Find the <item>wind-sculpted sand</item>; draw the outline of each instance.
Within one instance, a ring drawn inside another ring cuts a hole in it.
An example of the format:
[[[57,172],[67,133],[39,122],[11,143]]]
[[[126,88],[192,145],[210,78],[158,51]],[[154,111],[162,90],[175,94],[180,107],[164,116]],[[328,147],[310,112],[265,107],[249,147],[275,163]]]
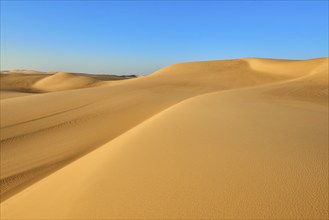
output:
[[[4,97],[1,102],[1,218],[6,219],[254,219],[328,219],[328,58],[297,61],[246,58],[236,60],[196,62],[177,64],[162,69],[148,76],[122,80],[110,81],[87,75],[78,75],[65,73],[41,74],[24,73],[24,80],[11,73],[5,73],[6,81],[2,86]]]

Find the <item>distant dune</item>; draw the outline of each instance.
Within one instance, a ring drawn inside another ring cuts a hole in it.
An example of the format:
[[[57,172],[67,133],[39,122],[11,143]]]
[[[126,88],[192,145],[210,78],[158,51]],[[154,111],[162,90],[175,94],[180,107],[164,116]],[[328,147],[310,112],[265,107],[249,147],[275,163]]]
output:
[[[91,77],[85,76],[78,76],[68,73],[63,72],[59,72],[44,78],[34,83],[32,87],[38,90],[47,91],[57,91],[73,89],[89,87],[91,87],[98,84],[99,82],[98,80]]]
[[[12,97],[24,95],[28,95],[32,93],[41,93],[45,92],[67,90],[84,88],[103,85],[109,83],[109,81],[120,80],[132,78],[136,77],[135,75],[121,76],[114,75],[88,74],[77,73],[57,72],[53,72],[49,73],[29,70],[13,70],[11,71],[5,71],[1,72],[0,76],[1,88],[1,99],[4,99],[8,97]]]
[[[1,74],[1,173],[1,218],[6,219],[318,219],[328,219],[328,119],[328,58],[305,60],[282,60],[251,58],[242,59],[183,63],[166,67],[144,77],[130,78],[115,76],[111,79],[103,76],[66,73],[11,73]]]
[[[22,70],[16,69],[18,70],[13,70],[1,71],[1,73],[8,74],[47,74],[47,72],[38,71],[34,70],[26,70],[20,69]]]

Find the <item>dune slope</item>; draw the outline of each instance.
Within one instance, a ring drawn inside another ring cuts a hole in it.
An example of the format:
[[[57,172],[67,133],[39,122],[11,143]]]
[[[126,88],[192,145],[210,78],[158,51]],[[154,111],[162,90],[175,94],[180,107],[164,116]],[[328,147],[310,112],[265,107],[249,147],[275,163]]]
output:
[[[1,216],[5,218],[31,218],[35,219],[56,218],[72,219],[83,218],[236,218],[281,218],[328,219],[328,134],[327,82],[328,70],[328,59],[319,59],[304,61],[278,61],[258,59],[244,59],[242,60],[202,62],[180,64],[165,68],[147,77],[128,80],[109,86],[21,97],[1,101],[3,114],[1,138],[1,167],[2,189],[11,193],[1,204]],[[32,185],[31,180],[41,173],[50,173],[57,169],[56,165],[78,157],[98,147],[98,149],[75,161]],[[20,191],[14,190],[17,185],[21,186]],[[43,108],[35,108],[42,103]]]

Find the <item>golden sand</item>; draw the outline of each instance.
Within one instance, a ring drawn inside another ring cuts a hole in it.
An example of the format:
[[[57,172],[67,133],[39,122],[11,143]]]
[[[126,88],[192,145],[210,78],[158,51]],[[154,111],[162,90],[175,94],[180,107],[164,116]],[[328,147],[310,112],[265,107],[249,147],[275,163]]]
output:
[[[162,69],[148,76],[116,81],[106,81],[86,75],[82,76],[68,73],[40,74],[27,74],[24,81],[19,80],[15,74],[7,73],[1,90],[1,219],[148,219],[304,219],[328,219],[328,58],[297,61],[247,58],[235,60],[198,62],[176,64]]]

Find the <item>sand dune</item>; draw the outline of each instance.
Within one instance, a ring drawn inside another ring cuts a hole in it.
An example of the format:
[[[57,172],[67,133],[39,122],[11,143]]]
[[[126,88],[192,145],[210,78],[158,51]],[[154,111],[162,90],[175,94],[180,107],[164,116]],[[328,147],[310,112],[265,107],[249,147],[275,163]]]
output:
[[[50,74],[25,74],[21,73],[11,72],[12,73],[0,74],[1,92],[2,94],[2,91],[8,91],[24,93],[32,93],[39,92],[32,89],[34,88],[31,88],[35,82],[45,77],[50,76]]]
[[[90,77],[84,76],[76,76],[72,74],[63,72],[59,72],[52,75],[44,78],[40,80],[33,84],[33,88],[44,91],[57,91],[73,89],[89,87],[91,87],[96,85],[101,82],[97,80]]]
[[[72,73],[62,72],[48,72],[50,73],[36,71],[26,70],[19,70],[15,71],[9,71],[1,72],[0,76],[1,88],[0,93],[3,99],[11,97],[15,97],[15,93],[23,93],[27,94],[50,92],[77,89],[103,85],[104,84],[109,84],[109,81],[121,80],[125,79],[134,78],[134,75],[124,76],[93,74]],[[20,96],[19,94],[16,95]]]
[[[35,88],[54,92],[4,99],[1,103],[1,217],[7,219],[27,218],[34,219],[59,218],[63,219],[128,218],[160,218],[275,219],[328,219],[328,58],[299,61],[248,58],[237,60],[197,62],[177,64],[162,69],[148,76],[76,90],[59,91],[74,85],[85,87],[100,82],[60,73],[46,77],[32,84]]]

